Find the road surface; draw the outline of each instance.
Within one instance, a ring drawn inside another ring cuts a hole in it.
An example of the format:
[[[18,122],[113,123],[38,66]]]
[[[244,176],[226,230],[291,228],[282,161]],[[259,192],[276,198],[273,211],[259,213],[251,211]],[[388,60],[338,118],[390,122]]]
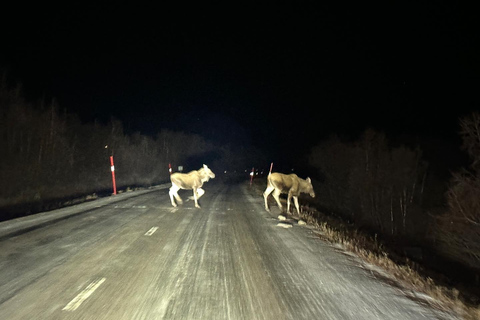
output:
[[[287,229],[277,226],[278,208],[272,203],[272,214],[263,209],[263,198],[250,190],[248,184],[224,184],[216,179],[203,186],[207,193],[200,199],[201,209],[196,209],[192,200],[176,208],[171,207],[166,187],[126,193],[24,218],[0,223],[0,319],[276,319],[452,319],[449,315],[433,310],[406,297],[400,290],[381,281],[356,258],[348,255],[317,237],[311,228],[297,225]],[[192,193],[184,191],[179,193],[185,199]]]

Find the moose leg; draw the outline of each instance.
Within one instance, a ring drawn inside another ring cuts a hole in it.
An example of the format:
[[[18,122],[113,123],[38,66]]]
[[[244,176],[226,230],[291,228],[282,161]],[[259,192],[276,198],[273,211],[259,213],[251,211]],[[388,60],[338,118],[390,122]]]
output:
[[[297,196],[293,196],[293,201],[294,199],[295,206],[297,210],[298,216],[300,216],[300,212],[299,207],[298,198]]]
[[[197,199],[198,199],[202,196],[204,195],[205,191],[201,188],[197,188]],[[196,198],[193,196],[187,197],[191,200],[193,200]]]
[[[195,203],[195,207],[197,208],[201,208],[200,207],[198,203],[198,198],[199,198],[197,193],[197,189],[193,188],[193,194]]]
[[[290,212],[290,208],[292,195],[290,191],[287,195],[287,214],[291,213]]]
[[[180,205],[181,203],[182,205],[183,201],[179,195],[178,196],[178,192],[175,192],[174,197],[175,195],[175,198]]]
[[[267,201],[268,197],[272,192],[274,189],[275,188],[271,186],[267,186],[267,188],[263,194],[265,203],[265,208],[268,213],[270,211],[268,207],[268,203]]]
[[[205,191],[201,188],[197,188],[197,195],[198,195],[197,199],[198,199],[204,195]]]
[[[171,186],[169,190],[169,194],[171,201],[171,203],[173,207],[176,207],[177,205],[174,200],[174,196],[177,201],[177,202],[181,204],[183,202],[178,194],[178,190],[181,189],[176,185],[172,183],[172,188]]]
[[[275,190],[273,193],[273,196],[275,199],[281,211],[283,212],[283,208],[279,198],[281,191],[276,189]]]

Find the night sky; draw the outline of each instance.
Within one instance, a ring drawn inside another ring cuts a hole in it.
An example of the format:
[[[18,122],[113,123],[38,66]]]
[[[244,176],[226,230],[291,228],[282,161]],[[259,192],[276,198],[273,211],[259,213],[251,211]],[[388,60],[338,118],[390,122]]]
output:
[[[22,82],[24,92],[30,100],[55,98],[61,109],[79,115],[83,121],[108,121],[112,116],[122,121],[127,132],[154,135],[163,128],[197,133],[215,142],[258,146],[276,157],[284,153],[291,155],[304,154],[322,139],[333,133],[359,136],[368,126],[391,135],[405,134],[430,136],[446,139],[456,136],[458,117],[480,108],[479,86],[480,62],[479,28],[476,11],[460,4],[437,1],[428,4],[387,1],[381,5],[351,4],[324,4],[320,1],[274,2],[267,4],[240,2],[235,5],[201,3],[195,7],[188,3],[177,7],[136,5],[131,7],[112,5],[47,6],[11,8],[2,12],[2,38],[0,44],[0,70],[6,71],[9,82]]]

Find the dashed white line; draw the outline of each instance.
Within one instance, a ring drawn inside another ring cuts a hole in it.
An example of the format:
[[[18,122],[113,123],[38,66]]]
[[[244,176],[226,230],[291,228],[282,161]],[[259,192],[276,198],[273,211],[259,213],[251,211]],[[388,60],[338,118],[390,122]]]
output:
[[[146,236],[150,236],[159,228],[157,227],[153,227],[145,233]]]
[[[101,284],[107,279],[105,278],[101,278],[91,283],[81,292],[71,301],[61,310],[69,311],[73,311],[77,309]]]

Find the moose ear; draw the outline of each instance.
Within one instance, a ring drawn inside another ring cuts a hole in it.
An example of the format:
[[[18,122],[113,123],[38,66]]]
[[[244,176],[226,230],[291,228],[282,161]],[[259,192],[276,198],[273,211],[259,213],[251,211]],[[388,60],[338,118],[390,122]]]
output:
[[[308,176],[306,180],[306,181],[310,183],[311,183],[311,180]]]
[[[206,170],[208,168],[207,165],[203,164],[203,166]]]

